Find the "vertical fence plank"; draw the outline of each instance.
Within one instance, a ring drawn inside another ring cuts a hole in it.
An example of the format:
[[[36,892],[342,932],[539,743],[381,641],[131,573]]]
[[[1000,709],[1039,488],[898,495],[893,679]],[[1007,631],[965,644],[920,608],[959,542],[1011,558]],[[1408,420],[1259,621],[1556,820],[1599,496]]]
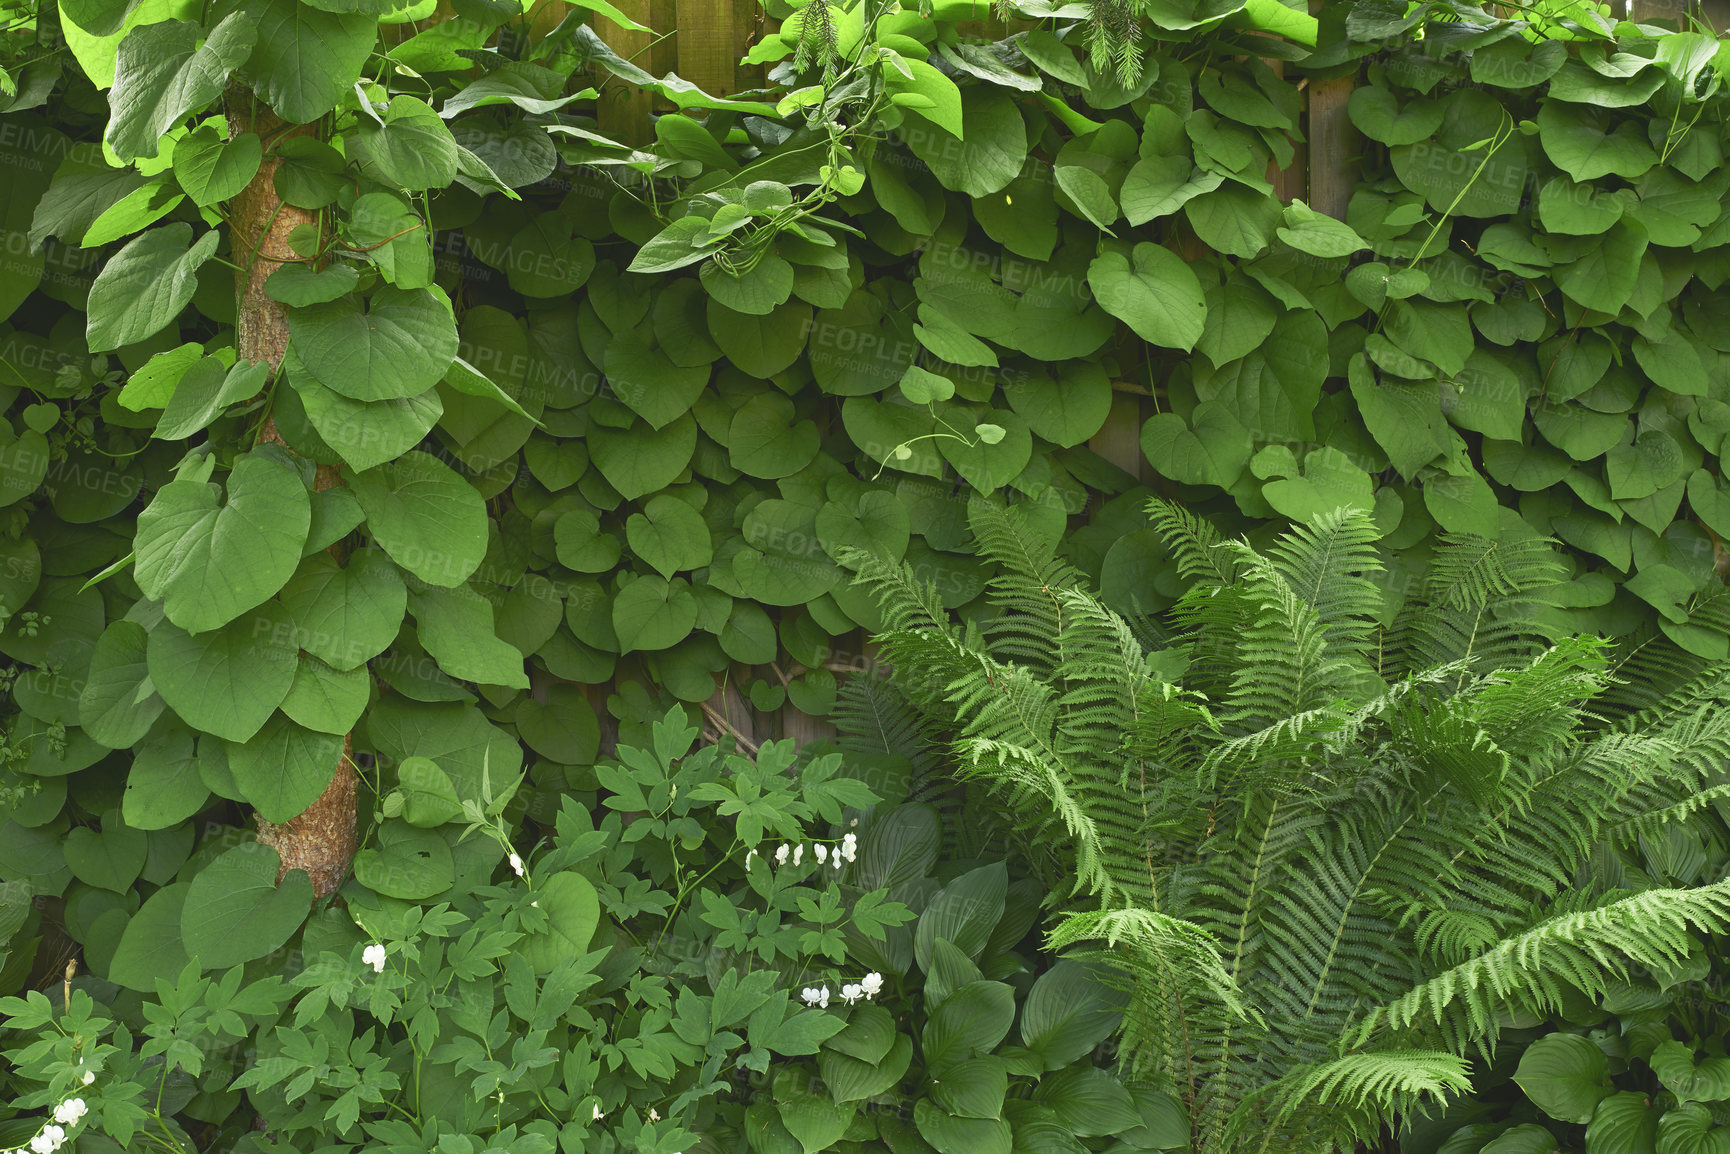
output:
[[[610,80],[602,88],[597,110],[601,131],[633,144],[641,144],[651,138],[651,93],[637,89],[617,80]],[[653,34],[623,28],[598,15],[595,19],[596,31],[618,55],[643,67],[649,67],[646,51],[653,41]],[[641,24],[650,25],[652,21],[651,0],[618,0],[616,7],[624,14]]]
[[[1317,211],[1344,221],[1353,189],[1352,164],[1360,143],[1348,116],[1347,103],[1355,85],[1355,76],[1345,76],[1319,82],[1312,81],[1307,87],[1308,189],[1310,206]],[[1310,14],[1322,15],[1322,0],[1310,0]]]
[[[729,95],[736,91],[735,64],[742,51],[734,44],[738,29],[735,14],[736,3],[754,4],[754,0],[677,0],[677,18],[678,70],[681,77],[714,95]]]
[[[1090,448],[1100,456],[1133,476],[1140,476],[1142,457],[1140,446],[1140,396],[1134,392],[1116,391],[1113,395],[1111,408],[1105,425],[1088,443]]]
[[[1347,113],[1347,103],[1354,87],[1352,77],[1342,77],[1309,85],[1309,192],[1311,208],[1343,221],[1353,191],[1352,160],[1358,150],[1358,138]]]

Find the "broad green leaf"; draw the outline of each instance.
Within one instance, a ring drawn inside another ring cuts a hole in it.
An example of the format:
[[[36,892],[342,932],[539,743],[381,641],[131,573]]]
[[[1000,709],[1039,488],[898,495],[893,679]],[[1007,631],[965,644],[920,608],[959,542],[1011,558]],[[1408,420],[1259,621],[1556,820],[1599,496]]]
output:
[[[814,421],[797,419],[794,403],[778,391],[769,391],[752,398],[735,413],[728,429],[729,464],[749,476],[771,480],[791,476],[809,466],[818,453],[820,437]]]
[[[228,765],[242,800],[253,806],[266,821],[283,823],[305,811],[328,788],[344,755],[344,735],[312,731],[275,712],[255,736],[241,743],[230,740],[225,746]]]
[[[81,243],[84,248],[98,247],[132,235],[153,224],[181,204],[186,199],[166,176],[160,174],[149,182],[127,194],[104,211],[92,222]]]
[[[310,505],[305,485],[280,452],[264,448],[242,456],[231,471],[225,491],[214,484],[183,477],[164,486],[138,519],[134,575],[147,597],[162,599],[167,619],[189,632],[200,633],[228,623],[272,597],[296,570],[310,525]]]
[[[380,547],[400,566],[431,585],[450,589],[461,584],[475,572],[486,552],[488,516],[480,494],[447,465],[427,453],[416,450],[396,460],[354,476],[349,484],[367,516],[366,527]]]
[[[1626,118],[1618,122],[1600,111],[1550,100],[1542,103],[1536,117],[1541,145],[1551,160],[1574,180],[1582,183],[1613,175],[1632,180],[1641,176],[1657,163],[1657,155],[1645,138],[1645,133],[1635,121]]]
[[[289,325],[292,345],[306,371],[321,383],[357,401],[377,401],[420,396],[445,376],[458,352],[458,334],[449,299],[437,287],[408,290],[383,285],[364,300],[351,297],[290,310]]]
[[[1041,1079],[1033,1099],[1054,1109],[1058,1123],[1071,1133],[1084,1137],[1107,1135],[1140,1126],[1142,1119],[1129,1093],[1108,1069],[1084,1065],[1072,1065]]]
[[[133,760],[127,775],[121,810],[128,825],[145,830],[165,830],[178,825],[201,810],[210,801],[210,792],[201,775],[194,736],[185,726],[174,725],[159,729],[135,748]]]
[[[1660,1118],[1665,1111],[1647,1095],[1636,1091],[1623,1091],[1609,1096],[1598,1103],[1586,1131],[1585,1140],[1588,1154],[1612,1154],[1619,1151],[1643,1152],[1654,1151]]]
[[[519,736],[536,753],[560,764],[585,765],[594,762],[598,751],[600,735],[598,719],[579,686],[568,684],[548,685],[545,703],[531,699],[523,701],[518,707],[516,717]]]
[[[819,543],[832,558],[848,548],[857,548],[891,561],[899,561],[907,550],[911,533],[911,520],[907,507],[890,492],[883,490],[869,490],[858,495],[856,501],[848,499],[828,501],[815,515],[815,528]]]
[[[686,582],[682,580],[667,581],[659,577],[641,576],[624,586],[615,597],[612,609],[614,630],[624,652],[663,650],[688,637],[697,620],[697,604]]]
[[[445,672],[459,680],[524,689],[529,686],[521,652],[496,635],[492,604],[465,585],[448,588],[409,589],[408,610],[416,618],[419,641]]]
[[[593,244],[583,236],[574,234],[571,216],[561,213],[544,213],[537,216],[516,233],[508,245],[505,271],[511,287],[524,296],[539,298],[567,296],[586,284],[596,265]]]
[[[61,845],[66,861],[74,876],[86,884],[117,893],[126,893],[138,878],[147,858],[147,839],[144,831],[127,826],[111,811],[104,819],[103,828],[74,827],[65,836]]]
[[[111,623],[96,644],[78,704],[78,724],[90,738],[115,749],[130,748],[143,739],[166,706],[149,682],[146,655],[147,633],[137,622],[122,620]]]
[[[233,198],[246,186],[257,172],[262,161],[262,142],[258,135],[248,132],[225,141],[212,125],[203,125],[176,143],[173,158],[175,180],[197,206],[205,208]],[[283,267],[299,269],[305,266],[293,265]]]
[[[625,499],[634,500],[658,491],[677,480],[691,462],[697,440],[697,423],[687,413],[658,431],[638,426],[624,431],[591,426],[588,442],[592,462],[611,486]]]
[[[1606,479],[1609,484],[1612,498],[1618,501],[1640,499],[1669,486],[1687,474],[1688,462],[1682,449],[1670,435],[1660,429],[1649,429],[1629,444],[1619,444],[1609,449],[1605,456]]]
[[[788,301],[765,315],[751,315],[728,308],[718,299],[710,298],[707,309],[711,336],[734,366],[754,377],[766,380],[792,365],[804,349],[812,327],[812,309],[801,301]]]
[[[778,1108],[781,1123],[798,1144],[803,1154],[814,1154],[831,1148],[845,1133],[857,1113],[857,1106],[851,1103],[837,1104],[815,1094],[807,1094],[779,1103]]]
[[[1408,384],[1393,380],[1377,381],[1373,373],[1363,361],[1355,359],[1348,374],[1352,394],[1367,429],[1403,478],[1410,480],[1418,470],[1446,452],[1449,444],[1440,396],[1436,384]]]
[[[617,564],[623,548],[614,533],[602,530],[599,520],[594,513],[586,509],[573,509],[560,515],[554,523],[555,556],[561,565],[578,573],[609,573]]]
[[[363,174],[388,186],[415,191],[444,188],[452,183],[457,173],[457,144],[443,120],[427,103],[412,96],[400,95],[392,97],[382,115],[382,124],[370,117],[363,117],[359,127],[346,137],[351,162],[359,163]]]
[[[387,820],[378,830],[377,843],[361,850],[354,859],[354,874],[360,883],[378,894],[407,901],[423,901],[449,889],[456,877],[451,848],[438,833]],[[527,943],[519,943],[518,949],[523,950]]]
[[[346,734],[352,730],[367,706],[371,695],[372,681],[366,670],[339,671],[314,657],[304,653],[297,666],[294,681],[280,708],[289,719],[308,729],[323,733]]]
[[[1112,990],[1096,971],[1077,961],[1062,959],[1034,982],[1022,1007],[1019,1030],[1023,1045],[1041,1056],[1047,1071],[1056,1071],[1086,1056],[1116,1029],[1125,1002],[1120,994]]]
[[[309,420],[323,442],[355,471],[364,471],[399,458],[422,442],[443,415],[446,407],[436,388],[416,396],[366,402],[347,397],[300,372],[289,376],[291,386],[298,392]]]
[[[340,671],[354,670],[384,651],[396,637],[406,609],[407,592],[397,568],[377,549],[361,549],[352,554],[345,569],[323,551],[306,558],[280,593],[280,600],[294,627],[297,646]]]
[[[1644,228],[1625,218],[1606,231],[1600,241],[1594,244],[1575,260],[1554,270],[1553,275],[1557,285],[1570,299],[1588,308],[1612,314],[1617,314],[1628,301],[1638,283],[1642,259],[1645,255],[1648,242]]]
[[[366,14],[348,15],[324,12],[294,0],[264,0],[252,17],[257,32],[256,45],[244,70],[258,94],[280,118],[290,123],[311,123],[333,111],[359,80],[376,41],[377,18]]]
[[[1260,256],[1271,244],[1282,221],[1282,213],[1278,201],[1246,187],[1230,182],[1183,202],[1183,209],[1198,237],[1217,252],[1250,259]]]
[[[1658,1045],[1649,1058],[1652,1071],[1679,1102],[1719,1102],[1730,1099],[1730,1058],[1709,1057],[1698,1060],[1690,1047],[1680,1042],[1668,1041]]]
[[[190,884],[180,920],[186,952],[206,970],[227,968],[265,955],[282,946],[305,923],[313,901],[313,885],[304,870],[290,870],[278,885],[277,874],[281,861],[276,849],[248,840],[201,867]]]
[[[163,440],[184,440],[206,428],[231,405],[254,398],[262,392],[270,374],[268,363],[240,360],[227,367],[217,357],[205,357],[190,367],[178,382],[152,435]]]
[[[193,243],[190,224],[173,223],[154,228],[133,239],[107,262],[89,290],[87,344],[92,352],[108,351],[146,339],[173,322],[192,300],[199,268],[216,253],[219,233],[208,230]]]
[[[180,882],[166,886],[152,895],[126,925],[108,968],[108,979],[125,988],[150,995],[155,993],[158,978],[172,983],[189,962],[182,940],[181,920],[191,883]]]
[[[612,392],[656,430],[663,429],[691,409],[710,380],[709,364],[684,368],[675,365],[659,347],[655,329],[644,323],[626,333],[615,336],[607,345],[603,366]]]
[[[977,868],[955,879],[929,900],[917,923],[915,933],[915,958],[922,970],[931,971],[932,953],[938,938],[952,942],[965,956],[977,960],[1004,910],[1007,875],[1001,862]]]
[[[1387,88],[1374,85],[1362,85],[1353,89],[1348,104],[1348,114],[1353,124],[1368,138],[1388,146],[1416,144],[1432,136],[1444,119],[1444,107],[1440,102],[1421,96],[1409,100],[1402,105],[1398,97]]]
[[[147,644],[148,671],[155,688],[170,708],[192,727],[233,742],[247,742],[257,733],[290,689],[298,659],[295,628],[286,613],[275,602],[267,602],[222,627],[194,636],[166,621],[150,629]]]
[[[989,1119],[961,1118],[949,1114],[930,1099],[922,1097],[915,1102],[913,1114],[919,1135],[939,1154],[1011,1154],[1013,1146],[1010,1122],[1000,1118]]]
[[[1266,481],[1261,490],[1263,496],[1275,511],[1301,524],[1342,507],[1369,510],[1374,508],[1373,484],[1368,474],[1337,449],[1326,446],[1310,449],[1300,467],[1290,449],[1282,445],[1269,445],[1260,450],[1250,461],[1251,472]]]
[[[1162,475],[1187,484],[1210,484],[1229,487],[1236,482],[1249,460],[1254,447],[1251,435],[1224,404],[1205,400],[1193,410],[1189,425],[1177,414],[1169,412],[1154,415],[1142,426],[1140,444],[1147,461]]]
[[[795,279],[794,268],[786,261],[772,254],[759,259],[749,270],[737,275],[726,270],[716,261],[705,262],[700,271],[701,284],[711,297],[733,311],[756,316],[766,315],[788,300],[793,291]]]
[[[453,819],[463,811],[451,778],[431,758],[412,756],[403,760],[397,771],[398,786],[405,800],[403,819],[413,826],[425,828],[435,827]]]
[[[1032,457],[1032,439],[1024,421],[1012,411],[989,409],[976,415],[976,422],[969,441],[947,438],[936,440],[939,451],[965,481],[979,492],[994,492],[1006,486],[1022,474]]]
[[[1457,472],[1438,472],[1423,480],[1424,506],[1432,518],[1446,531],[1492,538],[1498,537],[1500,508],[1493,490],[1477,471],[1468,466],[1449,466]]]
[[[1004,90],[985,85],[971,85],[961,92],[962,134],[927,117],[926,113],[936,114],[935,108],[908,113],[899,133],[902,141],[926,165],[944,187],[973,197],[983,197],[1002,190],[1019,175],[1028,155],[1025,124],[1015,100]]]
[[[298,307],[335,301],[351,292],[359,281],[359,270],[353,263],[339,262],[317,272],[305,263],[286,263],[266,279],[265,294],[282,304]]]
[[[230,73],[245,61],[253,48],[255,29],[249,14],[236,12],[227,16],[203,38],[199,25],[178,20],[135,27],[120,43],[113,89],[109,93],[110,115],[104,134],[105,142],[122,161],[156,157],[160,138],[189,114],[203,109],[224,92]]]
[[[1276,236],[1294,249],[1319,258],[1335,258],[1348,256],[1367,247],[1367,243],[1349,226],[1311,208],[1301,201],[1294,201],[1284,209],[1285,226],[1276,230]]]
[[[1166,248],[1145,242],[1137,244],[1128,257],[1118,252],[1108,252],[1094,259],[1088,268],[1087,280],[1101,306],[1124,322],[1146,341],[1164,347],[1191,350],[1204,330],[1206,305],[1199,280],[1188,264]]]
[[[954,991],[932,1014],[923,1029],[922,1040],[927,1064],[934,1074],[949,1065],[975,1055],[992,1052],[1007,1034],[1015,1014],[1014,990],[1003,982],[979,981],[967,984]]]
[[[586,952],[600,920],[600,909],[597,891],[588,879],[573,870],[565,870],[542,880],[535,888],[540,909],[547,915],[547,929],[528,935],[519,943],[517,950],[537,973],[546,974]]]
[[[705,568],[714,557],[709,528],[702,517],[689,503],[670,495],[660,495],[647,502],[641,512],[632,515],[626,522],[626,540],[635,554],[663,577],[670,578],[678,572]]]
[[[1513,1076],[1528,1098],[1548,1116],[1559,1121],[1585,1124],[1591,1121],[1595,1107],[1609,1092],[1607,1059],[1595,1043],[1578,1035],[1558,1032],[1545,1035],[1526,1049]]]

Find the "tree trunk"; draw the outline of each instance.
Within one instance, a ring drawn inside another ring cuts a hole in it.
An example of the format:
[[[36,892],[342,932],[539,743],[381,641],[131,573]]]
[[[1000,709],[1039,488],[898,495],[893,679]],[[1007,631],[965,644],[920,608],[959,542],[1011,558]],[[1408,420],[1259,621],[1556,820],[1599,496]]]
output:
[[[274,374],[280,367],[288,340],[286,309],[264,293],[264,281],[286,262],[300,259],[288,243],[291,232],[300,225],[320,226],[320,214],[284,204],[276,194],[273,177],[280,162],[268,150],[258,172],[229,206],[233,260],[237,265],[236,347],[238,358],[268,363]],[[326,790],[306,811],[280,826],[255,815],[260,842],[276,848],[281,858],[278,880],[291,869],[303,869],[312,880],[317,897],[333,893],[345,877],[357,847],[357,778],[353,766],[350,736]],[[237,86],[228,92],[227,111],[230,137],[252,131],[264,139],[313,133],[315,126],[287,126],[247,90]],[[319,466],[313,487],[319,492],[341,482],[336,468]],[[283,444],[272,417],[265,418],[258,440]]]

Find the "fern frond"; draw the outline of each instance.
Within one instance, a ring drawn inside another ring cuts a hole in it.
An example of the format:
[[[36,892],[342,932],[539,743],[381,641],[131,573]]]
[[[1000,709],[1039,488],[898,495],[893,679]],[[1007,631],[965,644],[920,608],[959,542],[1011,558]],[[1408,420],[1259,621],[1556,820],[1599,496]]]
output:
[[[1047,949],[1061,953],[1088,942],[1101,943],[1104,948],[1086,955],[1110,965],[1124,976],[1131,1000],[1124,1017],[1124,1042],[1133,1055],[1152,1059],[1172,1082],[1186,1083],[1194,1073],[1192,1052],[1198,1032],[1190,1023],[1257,1020],[1257,1009],[1246,1004],[1236,983],[1230,978],[1213,939],[1199,925],[1143,908],[1133,907],[1066,914],[1047,934]]]
[[[1209,585],[1229,585],[1235,580],[1236,570],[1231,558],[1217,548],[1225,539],[1211,524],[1182,506],[1154,497],[1147,503],[1146,512],[1154,528],[1175,560],[1180,574],[1186,579]]]
[[[1695,945],[1691,930],[1718,933],[1730,925],[1730,880],[1692,889],[1651,889],[1596,908],[1550,918],[1421,983],[1367,1015],[1357,1029],[1354,1046],[1361,1046],[1379,1031],[1416,1029],[1440,1036],[1454,1053],[1494,1035],[1499,1011],[1511,1004],[1547,1012],[1559,1011],[1570,987],[1592,998],[1604,994],[1612,980],[1625,979],[1631,965],[1659,971],[1679,965]]]
[[[1472,1086],[1465,1060],[1444,1051],[1413,1049],[1357,1052],[1327,1062],[1295,1070],[1270,1086],[1269,1097],[1276,1108],[1276,1118],[1281,1121],[1305,1109],[1342,1109],[1354,1112],[1366,1125],[1383,1118],[1407,1116],[1426,1102],[1445,1107],[1449,1095],[1465,1094]]]
[[[1410,669],[1464,660],[1474,668],[1494,668],[1515,663],[1558,639],[1547,615],[1551,591],[1568,578],[1566,567],[1548,539],[1516,535],[1510,528],[1500,540],[1490,540],[1443,533],[1419,595],[1410,602],[1389,637],[1388,650],[1399,666]]]

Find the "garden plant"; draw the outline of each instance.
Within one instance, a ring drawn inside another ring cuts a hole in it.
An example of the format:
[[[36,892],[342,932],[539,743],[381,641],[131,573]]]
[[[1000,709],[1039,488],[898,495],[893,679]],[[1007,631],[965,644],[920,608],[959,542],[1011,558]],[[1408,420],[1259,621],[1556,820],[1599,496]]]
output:
[[[1726,854],[1716,687],[1730,648],[1730,490],[1720,460],[1730,423],[1728,52],[1697,4],[1622,20],[1596,3],[1355,0],[1308,13],[1274,0],[765,0],[728,89],[648,68],[696,1],[0,0],[0,998],[0,1149],[711,1151],[984,1154],[1161,1149],[1712,1150],[1725,1145],[1718,1005]]]

